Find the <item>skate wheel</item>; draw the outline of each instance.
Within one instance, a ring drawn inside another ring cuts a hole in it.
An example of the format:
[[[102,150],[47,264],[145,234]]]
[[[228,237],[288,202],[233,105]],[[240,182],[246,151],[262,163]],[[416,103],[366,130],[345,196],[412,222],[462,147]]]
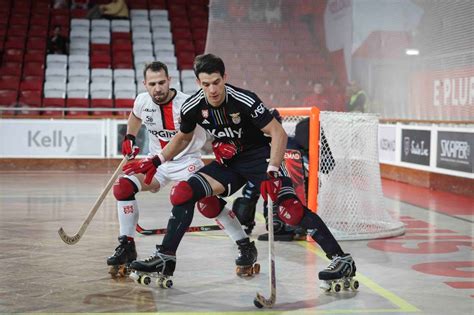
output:
[[[136,272],[132,272],[129,276],[130,278],[136,282],[138,282],[139,278],[140,278],[138,274]]]
[[[350,288],[355,291],[356,290],[359,288],[359,284],[358,280],[352,279],[350,283]]]
[[[351,281],[347,279],[345,279],[343,283],[343,287],[346,291],[347,290],[351,287]]]
[[[256,297],[253,302],[254,302],[254,305],[258,308],[263,308],[263,306],[257,299]]]
[[[139,280],[140,284],[145,285],[149,285],[151,282],[151,277],[149,276],[141,276]]]
[[[253,267],[252,270],[253,268],[253,273],[258,274],[260,271],[260,264],[256,263],[256,265],[255,263]]]
[[[118,269],[118,273],[117,271],[118,276],[123,277],[125,277],[127,273],[127,269],[126,266],[120,266]]]
[[[334,282],[331,287],[332,290],[337,293],[341,291],[341,284],[336,282]]]
[[[163,282],[163,287],[166,288],[171,288],[173,285],[173,281],[170,279],[165,279]]]
[[[111,266],[109,270],[109,274],[110,274],[112,278],[116,278],[118,269],[117,266]]]

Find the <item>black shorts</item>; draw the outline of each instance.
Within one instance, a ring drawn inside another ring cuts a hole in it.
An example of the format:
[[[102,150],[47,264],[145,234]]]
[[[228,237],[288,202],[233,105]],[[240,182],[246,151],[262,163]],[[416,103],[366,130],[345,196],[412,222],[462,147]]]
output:
[[[238,190],[249,181],[259,187],[261,182],[267,178],[266,170],[267,171],[270,155],[270,147],[266,146],[240,153],[227,163],[227,166],[221,165],[214,161],[200,169],[198,172],[206,174],[216,180],[224,186],[225,192],[221,196],[230,196]]]

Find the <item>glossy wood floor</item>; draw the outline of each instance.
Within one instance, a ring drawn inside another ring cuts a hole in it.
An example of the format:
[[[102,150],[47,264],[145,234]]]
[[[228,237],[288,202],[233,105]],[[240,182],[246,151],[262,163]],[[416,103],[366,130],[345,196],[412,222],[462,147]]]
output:
[[[151,287],[139,286],[129,279],[115,280],[110,277],[104,260],[112,254],[117,243],[118,225],[114,197],[109,195],[81,240],[75,245],[65,245],[56,232],[61,225],[71,236],[77,231],[111,174],[68,172],[18,172],[0,172],[0,313],[34,312],[47,313],[139,312],[225,314],[406,314],[411,313],[434,314],[474,314],[474,263],[473,222],[474,200],[449,194],[432,192],[393,182],[384,182],[387,209],[398,213],[407,226],[407,233],[400,237],[382,240],[341,242],[342,247],[355,256],[361,288],[358,292],[349,291],[337,294],[327,294],[320,291],[317,273],[329,263],[317,246],[309,242],[276,243],[277,287],[277,303],[272,311],[255,309],[252,302],[257,290],[268,296],[267,242],[257,242],[262,272],[252,279],[241,279],[234,275],[234,259],[237,253],[236,247],[221,231],[186,234],[178,253],[178,264],[174,279],[174,287],[167,290]],[[140,224],[148,228],[164,227],[170,212],[167,190],[154,194],[145,192],[138,197],[141,208]],[[151,254],[156,243],[161,243],[161,236],[136,236],[139,257],[144,258]],[[196,212],[193,225],[213,224]],[[261,215],[254,235],[264,233],[264,226]]]

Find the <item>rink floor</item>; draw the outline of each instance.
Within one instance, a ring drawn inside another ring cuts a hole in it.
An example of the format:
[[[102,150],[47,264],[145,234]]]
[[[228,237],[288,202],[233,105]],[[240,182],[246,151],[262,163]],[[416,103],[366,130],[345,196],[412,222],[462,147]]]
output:
[[[474,256],[473,229],[474,199],[441,192],[435,192],[391,181],[383,181],[387,209],[399,214],[406,227],[406,234],[397,238],[365,241],[341,241],[344,250],[353,254],[358,270],[359,290],[330,294],[320,291],[317,273],[327,265],[328,261],[317,245],[304,241],[275,244],[276,256],[277,302],[273,310],[258,310],[252,303],[257,291],[269,296],[267,242],[256,241],[262,270],[260,274],[251,279],[242,279],[235,275],[234,259],[238,248],[220,231],[187,233],[178,252],[178,265],[173,279],[174,287],[168,290],[138,285],[128,278],[117,280],[110,277],[104,260],[112,254],[117,243],[118,223],[114,198],[109,194],[81,240],[75,245],[65,245],[56,232],[61,225],[72,236],[77,230],[112,173],[46,172],[6,172],[0,173],[0,259],[2,266],[0,273],[0,313],[33,312],[45,313],[142,312],[154,312],[180,314],[200,313],[205,314],[370,314],[474,314]],[[168,196],[169,188],[159,193],[141,193],[138,197],[140,208],[140,225],[149,228],[165,227],[170,211]],[[136,240],[139,257],[144,258],[151,254],[156,243],[161,243],[162,236],[138,236]],[[192,225],[214,224],[196,212]],[[264,233],[264,222],[259,208],[258,224],[253,236]]]

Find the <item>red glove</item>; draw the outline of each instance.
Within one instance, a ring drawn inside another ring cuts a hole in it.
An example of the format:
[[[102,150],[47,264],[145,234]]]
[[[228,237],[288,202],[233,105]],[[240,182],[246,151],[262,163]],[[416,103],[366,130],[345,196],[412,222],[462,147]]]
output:
[[[276,202],[282,185],[282,181],[279,177],[278,171],[267,171],[268,179],[265,180],[261,182],[260,189],[261,194],[265,202],[269,201],[268,200],[268,196],[271,198],[272,202]]]
[[[157,154],[156,156],[136,161],[126,164],[123,168],[124,173],[128,175],[132,175],[137,173],[146,174],[145,178],[144,183],[148,185],[150,184],[153,178],[157,171],[157,167],[162,164],[162,159]]]
[[[222,165],[225,163],[225,160],[228,160],[234,157],[237,153],[237,147],[232,143],[223,142],[216,140],[212,143],[212,145],[214,154],[217,162]]]
[[[135,136],[130,134],[127,134],[124,138],[124,139],[122,143],[122,154],[128,158],[130,160],[135,158],[138,153],[139,153],[140,149],[135,143]]]

